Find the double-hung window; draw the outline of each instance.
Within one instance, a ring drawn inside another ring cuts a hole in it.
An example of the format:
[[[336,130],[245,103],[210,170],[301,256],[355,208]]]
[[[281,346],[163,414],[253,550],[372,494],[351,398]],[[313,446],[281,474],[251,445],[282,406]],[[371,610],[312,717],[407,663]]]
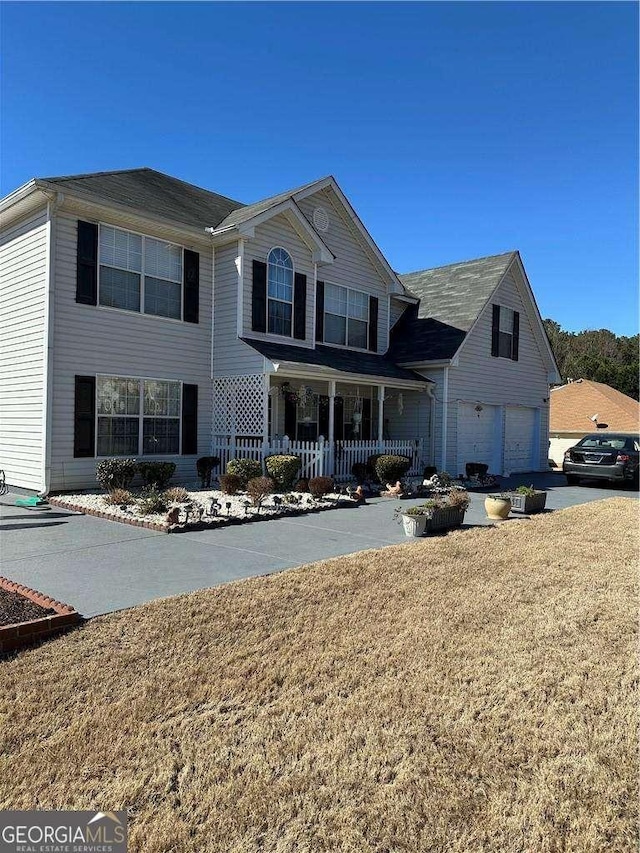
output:
[[[181,382],[108,376],[98,376],[97,381],[97,456],[123,456],[173,454],[179,453],[180,437]]]
[[[267,260],[267,270],[268,322],[267,329],[268,333],[291,337],[292,331],[293,287],[293,263],[290,255],[283,248],[277,247],[270,251]]]
[[[324,342],[366,349],[368,342],[369,312],[369,297],[367,293],[331,284],[325,284],[324,307]]]
[[[507,307],[501,306],[499,320],[499,357],[511,359],[513,350],[514,314],[513,310]]]
[[[110,226],[101,225],[99,236],[99,304],[106,306],[181,320],[182,309],[183,251],[181,247]]]

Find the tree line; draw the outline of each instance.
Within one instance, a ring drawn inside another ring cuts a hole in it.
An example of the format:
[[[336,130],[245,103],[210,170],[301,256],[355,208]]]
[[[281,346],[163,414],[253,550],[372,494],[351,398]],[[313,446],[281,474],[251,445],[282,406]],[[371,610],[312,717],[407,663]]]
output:
[[[606,384],[635,399],[639,399],[639,334],[631,337],[618,336],[606,329],[584,331],[576,333],[566,331],[555,321],[546,318],[543,322],[562,378],[562,383],[566,383],[568,379],[588,379]]]

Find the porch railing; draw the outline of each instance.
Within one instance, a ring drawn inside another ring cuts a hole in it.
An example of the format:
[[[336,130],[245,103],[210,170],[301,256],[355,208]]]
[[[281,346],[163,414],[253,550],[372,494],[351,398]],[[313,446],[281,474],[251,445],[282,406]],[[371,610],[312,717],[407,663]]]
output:
[[[300,476],[307,478],[326,475],[340,481],[352,480],[351,470],[354,463],[365,463],[372,454],[381,453],[405,455],[413,460],[408,476],[419,476],[425,463],[422,440],[398,440],[372,441],[356,440],[335,442],[333,446],[321,439],[317,441],[294,441],[284,438],[266,442],[260,438],[234,438],[216,436],[212,440],[212,454],[221,458],[220,471],[224,473],[228,461],[233,458],[251,458],[261,461],[268,455],[283,453],[289,453],[299,456],[302,460]]]

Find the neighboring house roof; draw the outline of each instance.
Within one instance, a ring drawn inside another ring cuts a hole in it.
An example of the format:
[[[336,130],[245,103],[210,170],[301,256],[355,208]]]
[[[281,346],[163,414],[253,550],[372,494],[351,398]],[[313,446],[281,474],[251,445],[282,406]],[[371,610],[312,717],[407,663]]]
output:
[[[346,373],[370,375],[406,381],[426,383],[430,380],[410,370],[402,368],[395,364],[386,356],[373,353],[357,352],[319,345],[313,349],[247,338],[241,338],[244,342],[272,362],[285,362],[319,366]]]
[[[246,206],[242,203],[146,167],[131,170],[103,172],[36,179],[72,192],[90,193],[123,206],[145,211],[195,227],[215,227],[233,211]]]
[[[435,268],[399,275],[400,280],[408,292],[420,300],[419,304],[408,309],[392,330],[389,354],[396,362],[409,362],[452,359],[511,264],[517,256],[517,251],[500,254]]]
[[[603,383],[581,379],[550,390],[550,432],[574,432],[586,434],[597,430],[596,424],[589,419],[595,414],[599,423],[607,423],[609,431],[638,432],[640,420],[640,403],[632,398]]]

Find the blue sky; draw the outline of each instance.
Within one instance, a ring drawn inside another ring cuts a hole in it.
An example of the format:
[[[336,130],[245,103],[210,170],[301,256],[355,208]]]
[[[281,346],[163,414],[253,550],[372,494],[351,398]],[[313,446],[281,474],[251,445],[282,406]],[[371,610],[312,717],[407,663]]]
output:
[[[179,3],[3,3],[1,13],[3,55],[1,189],[3,195],[32,177],[149,166],[243,201],[252,201],[333,173],[394,268],[404,272],[520,248],[543,316],[554,318],[567,329],[609,328],[621,335],[638,332],[638,142],[637,129],[638,5],[631,3]]]

